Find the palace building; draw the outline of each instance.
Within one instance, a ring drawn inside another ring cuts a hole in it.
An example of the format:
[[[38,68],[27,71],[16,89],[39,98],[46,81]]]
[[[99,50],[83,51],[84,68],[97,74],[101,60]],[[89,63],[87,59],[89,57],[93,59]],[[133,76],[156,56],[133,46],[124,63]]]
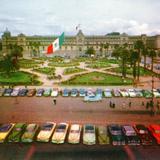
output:
[[[69,36],[65,35],[65,39],[63,44],[61,48],[56,54],[67,55],[77,56],[85,53],[85,52],[89,47],[93,47],[95,50],[97,54],[106,54],[106,52],[109,56],[118,44],[119,45],[127,44],[128,48],[133,48],[134,44],[137,40],[142,40],[146,46],[153,49],[160,50],[160,35],[150,36],[148,36],[144,34],[135,36],[131,36],[124,33],[123,34],[115,35],[109,35],[111,34],[105,35],[84,35],[82,31],[83,30],[79,30],[77,34],[74,36]],[[12,36],[10,32],[7,30],[3,33],[1,42],[2,44],[2,54],[7,53],[10,49],[12,45],[16,44],[22,47],[23,47],[23,55],[26,56],[32,56],[30,57],[37,56],[45,56],[44,51],[46,51],[49,44],[53,42],[57,37],[58,36],[27,36],[23,34],[22,33],[17,36]],[[107,52],[105,51],[104,53],[104,47],[102,50],[102,44],[103,46],[107,45]]]

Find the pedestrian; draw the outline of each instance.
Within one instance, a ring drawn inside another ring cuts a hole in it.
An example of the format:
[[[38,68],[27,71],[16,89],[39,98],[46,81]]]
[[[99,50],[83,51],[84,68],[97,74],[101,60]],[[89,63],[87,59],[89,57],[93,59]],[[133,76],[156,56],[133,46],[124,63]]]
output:
[[[130,108],[132,103],[131,102],[130,100],[129,104],[129,108]]]
[[[125,108],[125,103],[124,101],[122,105],[123,109]]]
[[[53,101],[54,105],[56,105],[56,98],[54,98]]]

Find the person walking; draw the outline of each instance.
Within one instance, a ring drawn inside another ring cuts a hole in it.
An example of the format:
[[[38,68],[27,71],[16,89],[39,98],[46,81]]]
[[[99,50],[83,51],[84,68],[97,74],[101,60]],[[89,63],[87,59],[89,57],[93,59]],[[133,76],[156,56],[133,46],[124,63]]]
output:
[[[55,97],[53,100],[54,105],[56,105],[57,102]]]

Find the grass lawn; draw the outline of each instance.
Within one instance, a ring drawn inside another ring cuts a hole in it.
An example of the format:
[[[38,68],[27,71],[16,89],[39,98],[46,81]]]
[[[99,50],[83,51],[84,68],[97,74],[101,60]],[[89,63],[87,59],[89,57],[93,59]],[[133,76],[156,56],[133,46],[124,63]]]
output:
[[[16,72],[10,73],[12,74],[8,77],[5,77],[7,76],[3,73],[0,73],[0,83],[3,84],[18,85],[27,85],[32,84],[32,77],[33,79],[33,84],[36,85],[42,84],[37,80],[37,76],[24,72],[20,71]]]
[[[55,72],[55,68],[51,67],[46,67],[42,68],[37,68],[32,70],[34,71],[45,74],[54,74]]]
[[[76,67],[72,67],[70,68],[65,68],[64,73],[62,74],[66,75],[70,74],[82,72],[87,70]]]
[[[62,62],[56,63],[58,62],[53,62],[48,64],[49,66],[58,67],[65,67],[78,66],[80,64],[77,62],[72,62],[66,63]]]
[[[38,61],[33,60],[35,59],[20,59],[19,63],[21,68],[33,68],[38,66],[38,65],[43,63],[43,61],[38,62]]]
[[[126,82],[123,82],[121,78],[121,77],[108,74],[97,72],[92,72],[90,73],[84,74],[77,76],[74,77],[67,81],[62,83],[62,84],[75,85],[75,84],[78,85],[131,85],[132,83],[132,79],[125,78]]]
[[[152,75],[152,71],[150,71],[146,69],[145,69],[142,67],[140,67],[140,76],[151,76]],[[105,71],[110,71],[118,73],[119,73],[123,72],[121,70],[121,68],[113,68]],[[132,75],[133,70],[132,72],[132,70],[133,69],[128,67],[127,70],[127,74]]]
[[[108,63],[104,62],[94,62],[96,63],[92,62],[94,63],[91,62],[88,66],[87,64],[87,67],[96,69],[101,68],[106,68],[112,66]]]

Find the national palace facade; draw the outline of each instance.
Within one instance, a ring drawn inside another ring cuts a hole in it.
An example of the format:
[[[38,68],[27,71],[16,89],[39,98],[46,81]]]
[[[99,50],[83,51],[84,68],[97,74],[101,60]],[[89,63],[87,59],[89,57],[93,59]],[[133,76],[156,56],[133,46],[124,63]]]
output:
[[[99,35],[95,35],[91,36],[85,35],[83,34],[82,30],[79,30],[77,34],[74,36],[69,36],[65,35],[65,39],[63,45],[60,50],[55,54],[63,54],[67,55],[71,54],[75,56],[79,54],[84,54],[87,49],[87,48],[92,47],[95,49],[97,54],[100,53],[100,52],[102,45],[109,44],[109,46],[107,49],[107,54],[111,54],[114,49],[115,49],[116,45],[120,45],[127,44],[129,48],[133,48],[134,43],[138,40],[142,40],[148,47],[158,50],[160,50],[160,35],[150,36],[145,35],[145,34],[134,36],[130,36],[124,33],[119,35],[103,35],[105,36]],[[12,36],[10,32],[7,30],[3,33],[1,42],[2,44],[2,54],[7,53],[10,48],[10,46],[16,44],[22,47],[23,47],[23,55],[26,56],[41,56],[45,55],[44,53],[47,49],[48,45],[54,41],[57,37],[55,36],[27,36],[23,34],[19,34],[18,36]],[[102,53],[106,55],[106,52]]]

